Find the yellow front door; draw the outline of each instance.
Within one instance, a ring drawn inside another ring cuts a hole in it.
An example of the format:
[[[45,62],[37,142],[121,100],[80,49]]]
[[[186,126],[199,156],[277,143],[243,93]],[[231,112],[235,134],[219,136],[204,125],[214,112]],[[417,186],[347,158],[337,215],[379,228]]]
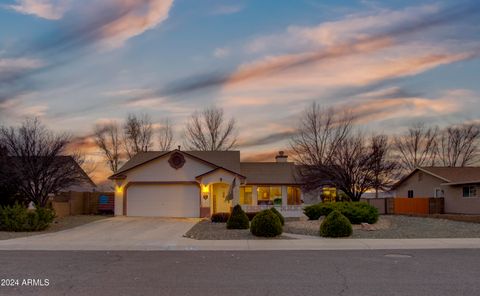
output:
[[[218,183],[213,185],[213,203],[212,207],[214,211],[214,213],[225,212],[230,212],[230,210],[231,202],[229,202],[225,201],[225,197],[228,195],[229,185],[221,183]]]

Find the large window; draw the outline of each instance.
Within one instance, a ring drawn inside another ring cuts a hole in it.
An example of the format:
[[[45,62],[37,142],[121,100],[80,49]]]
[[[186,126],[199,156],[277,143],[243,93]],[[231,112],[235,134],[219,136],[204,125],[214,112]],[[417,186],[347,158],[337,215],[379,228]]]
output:
[[[300,188],[296,187],[289,187],[291,186],[287,187],[287,195],[288,199],[287,204],[290,205],[300,205],[301,203],[301,195]]]
[[[252,186],[244,186],[240,187],[240,204],[243,205],[252,205]]]
[[[476,197],[477,195],[476,187],[474,186],[466,186],[464,187],[463,188],[463,197]]]
[[[257,190],[258,194],[258,205],[267,205],[280,204],[281,206],[282,201],[282,197],[281,186],[259,186]]]

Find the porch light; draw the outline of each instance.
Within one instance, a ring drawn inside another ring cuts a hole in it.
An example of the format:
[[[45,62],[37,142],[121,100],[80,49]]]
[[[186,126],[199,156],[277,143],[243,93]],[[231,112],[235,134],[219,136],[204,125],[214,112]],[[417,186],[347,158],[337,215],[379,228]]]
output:
[[[116,187],[115,185],[115,190],[116,192],[121,194],[122,192],[123,194],[123,186],[121,186],[117,185]]]
[[[207,185],[203,185],[202,183],[202,192],[204,193],[208,193],[209,191],[209,186]]]

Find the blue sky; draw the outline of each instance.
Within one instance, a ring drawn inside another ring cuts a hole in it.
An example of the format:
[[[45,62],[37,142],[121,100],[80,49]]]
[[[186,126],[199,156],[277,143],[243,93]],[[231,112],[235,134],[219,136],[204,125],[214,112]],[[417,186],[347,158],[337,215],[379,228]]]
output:
[[[38,116],[52,129],[73,133],[89,153],[96,154],[89,137],[95,124],[112,120],[122,121],[129,112],[148,113],[157,124],[167,117],[174,121],[178,144],[182,144],[182,131],[186,118],[194,111],[213,104],[223,107],[228,115],[237,118],[241,147],[246,158],[264,160],[271,158],[274,151],[288,148],[288,133],[292,131],[300,112],[314,100],[326,107],[351,108],[360,115],[359,125],[364,129],[390,133],[400,132],[413,122],[421,121],[442,125],[480,120],[479,93],[480,5],[473,1],[355,1],[201,0],[0,0],[0,124],[16,124],[28,116]],[[190,91],[192,84],[209,81],[207,86]],[[326,58],[315,58],[320,53],[328,53]],[[298,63],[305,58],[308,63]]]

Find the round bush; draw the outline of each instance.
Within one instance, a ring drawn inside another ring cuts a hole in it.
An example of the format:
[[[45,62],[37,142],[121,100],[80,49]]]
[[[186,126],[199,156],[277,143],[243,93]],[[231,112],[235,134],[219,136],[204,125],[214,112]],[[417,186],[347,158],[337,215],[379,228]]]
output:
[[[253,219],[250,227],[252,235],[263,237],[274,237],[282,233],[282,225],[280,219],[273,211],[269,210],[263,210],[256,215]]]
[[[352,226],[349,220],[337,210],[333,210],[324,220],[320,226],[320,235],[324,237],[349,237],[352,233]]]
[[[281,225],[284,226],[285,222],[285,220],[282,214],[274,207],[273,206],[270,210],[279,217],[280,221],[281,221]]]
[[[241,207],[240,205],[236,205],[233,209],[231,214],[228,220],[227,221],[227,229],[248,229],[249,227],[249,221],[248,217]]]

